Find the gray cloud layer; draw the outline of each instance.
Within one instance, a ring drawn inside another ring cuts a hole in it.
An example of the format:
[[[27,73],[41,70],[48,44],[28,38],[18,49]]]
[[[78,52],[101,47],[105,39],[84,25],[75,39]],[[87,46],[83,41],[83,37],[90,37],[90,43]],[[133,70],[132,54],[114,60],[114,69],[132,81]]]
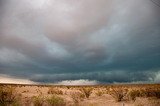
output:
[[[0,74],[5,74],[29,79],[33,81],[42,82],[54,82],[64,80],[74,80],[83,79],[96,80],[102,83],[122,82],[145,81],[154,80],[158,71],[160,71],[160,13],[159,15],[160,8],[149,0],[120,0],[122,1],[114,0],[82,0],[78,1],[72,0],[26,0],[0,0]]]

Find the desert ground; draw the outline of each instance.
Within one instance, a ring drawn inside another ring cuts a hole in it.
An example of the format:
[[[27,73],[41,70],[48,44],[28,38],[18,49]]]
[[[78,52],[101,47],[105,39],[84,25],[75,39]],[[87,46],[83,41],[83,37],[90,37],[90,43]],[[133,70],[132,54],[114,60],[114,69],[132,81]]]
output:
[[[160,106],[160,84],[142,84],[144,85],[138,84],[129,84],[121,85],[123,84],[117,85],[105,85],[85,86],[70,86],[50,85],[32,85],[12,84],[0,84],[0,106]]]

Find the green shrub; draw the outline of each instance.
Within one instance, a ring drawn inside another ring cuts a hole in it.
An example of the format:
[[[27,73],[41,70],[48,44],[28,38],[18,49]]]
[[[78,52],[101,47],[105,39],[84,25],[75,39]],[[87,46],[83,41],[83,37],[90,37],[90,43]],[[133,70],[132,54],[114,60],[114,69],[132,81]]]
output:
[[[43,106],[44,102],[44,97],[40,95],[38,96],[34,96],[32,97],[34,106]]]
[[[66,104],[63,98],[53,95],[52,97],[47,99],[48,104],[52,106],[66,106]]]

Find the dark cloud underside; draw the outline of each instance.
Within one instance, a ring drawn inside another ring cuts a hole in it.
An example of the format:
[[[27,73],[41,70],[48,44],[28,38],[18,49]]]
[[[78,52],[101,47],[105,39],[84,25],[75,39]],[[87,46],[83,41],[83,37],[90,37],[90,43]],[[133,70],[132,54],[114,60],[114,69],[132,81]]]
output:
[[[38,82],[55,82],[65,80],[74,80],[83,79],[96,80],[102,83],[125,82],[148,81],[153,81],[157,78],[156,74],[160,72],[160,12],[160,7],[149,0],[120,0],[122,1],[114,0],[82,0],[78,1],[72,0],[20,0],[0,0],[0,74],[4,74],[21,78],[27,79]]]

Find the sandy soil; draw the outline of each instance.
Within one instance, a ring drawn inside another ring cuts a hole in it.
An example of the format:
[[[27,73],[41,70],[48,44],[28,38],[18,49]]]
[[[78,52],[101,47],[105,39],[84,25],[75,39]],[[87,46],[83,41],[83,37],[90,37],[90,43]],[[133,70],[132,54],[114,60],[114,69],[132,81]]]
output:
[[[106,87],[102,86],[88,86],[92,88],[92,91],[89,97],[80,97],[79,94],[82,93],[81,88],[88,88],[86,87],[65,86],[48,86],[24,85],[13,85],[11,86],[15,87],[15,91],[17,95],[21,95],[20,96],[19,102],[20,101],[23,103],[20,105],[25,106],[34,106],[33,99],[32,101],[33,97],[35,97],[42,96],[40,97],[48,98],[54,95],[58,96],[64,99],[66,103],[67,106],[160,106],[160,105],[154,104],[148,104],[150,103],[148,98],[136,98],[136,100],[134,101],[128,101],[124,100],[117,102],[116,102],[114,97],[111,95],[105,92],[103,92],[99,95],[96,94],[96,92],[106,91]],[[138,86],[131,86],[131,87],[127,89],[135,88],[139,89],[140,87]],[[45,103],[42,105],[47,106],[49,106]],[[78,101],[76,102],[75,103],[75,98]],[[155,99],[159,101],[160,101],[160,99]],[[49,91],[54,91],[50,93]],[[160,85],[157,86],[160,87]],[[76,95],[71,95],[74,94]],[[144,86],[140,86],[142,87]],[[125,88],[124,86],[123,88]]]

